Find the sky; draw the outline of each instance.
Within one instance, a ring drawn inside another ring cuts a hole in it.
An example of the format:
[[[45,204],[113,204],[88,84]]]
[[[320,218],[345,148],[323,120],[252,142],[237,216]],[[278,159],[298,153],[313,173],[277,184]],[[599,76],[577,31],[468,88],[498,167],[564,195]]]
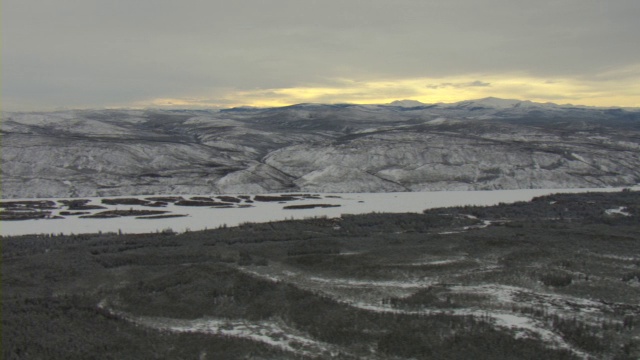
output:
[[[206,108],[243,106],[279,106],[300,103],[385,103],[408,98],[426,103],[453,102],[490,96],[514,99],[599,106],[640,107],[640,0],[537,0],[230,0],[1,0],[1,109],[16,111],[52,110],[70,108]]]

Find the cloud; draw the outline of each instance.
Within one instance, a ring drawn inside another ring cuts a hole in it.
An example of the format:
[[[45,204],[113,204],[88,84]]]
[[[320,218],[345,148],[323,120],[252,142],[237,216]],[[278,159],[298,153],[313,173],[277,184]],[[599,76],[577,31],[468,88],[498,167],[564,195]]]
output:
[[[486,87],[491,86],[491,84],[486,82],[482,82],[477,80],[470,83],[466,84],[467,86],[474,87]]]
[[[468,80],[478,78],[477,74],[462,75],[448,78],[406,78],[375,80],[330,79],[324,83],[315,83],[292,87],[243,90],[232,90],[209,97],[194,99],[180,98],[172,100],[160,99],[140,103],[138,106],[163,106],[169,102],[186,107],[226,107],[246,105],[263,107],[272,106],[282,106],[300,103],[343,103],[382,104],[401,99],[411,99],[426,103],[451,102],[488,97],[514,98],[544,102],[570,103],[597,106],[608,106],[612,105],[635,107],[640,106],[639,72],[620,83],[619,80],[606,82],[571,78],[557,78],[552,81],[546,78],[539,78],[520,73],[483,75],[483,80]],[[425,82],[434,86],[424,87]]]
[[[445,90],[464,90],[471,96],[483,89],[499,91],[495,79],[515,74],[536,79],[571,79],[591,84],[604,83],[612,100],[629,85],[626,78],[636,78],[640,47],[636,45],[640,26],[636,14],[640,13],[640,2],[636,0],[601,2],[578,0],[524,2],[503,0],[437,0],[433,1],[389,0],[247,0],[225,1],[185,0],[180,2],[164,0],[109,1],[99,0],[49,0],[31,1],[7,0],[2,3],[2,82],[3,108],[95,107],[144,102],[150,99],[213,99],[217,102],[258,96],[264,90],[264,103],[276,99],[331,99],[345,93],[345,100],[389,97],[392,92],[374,86],[353,90],[358,82],[372,84],[400,82],[387,88],[424,98],[424,90],[435,91],[434,99]],[[405,86],[412,79],[425,80],[419,87]],[[279,92],[287,89],[301,89],[296,96]],[[338,84],[335,79],[346,79],[354,84]]]
[[[452,88],[461,89],[459,88],[476,87],[487,87],[491,86],[491,84],[487,82],[483,82],[478,80],[474,80],[476,81],[461,83],[453,83],[449,82],[436,84],[432,84],[426,85],[426,88],[433,89]]]

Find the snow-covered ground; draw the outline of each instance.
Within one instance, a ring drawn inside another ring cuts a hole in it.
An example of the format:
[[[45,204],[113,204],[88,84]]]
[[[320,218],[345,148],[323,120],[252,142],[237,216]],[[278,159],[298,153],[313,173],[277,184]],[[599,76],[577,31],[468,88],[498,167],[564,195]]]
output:
[[[610,304],[572,296],[525,288],[494,283],[475,285],[460,285],[446,286],[443,295],[462,294],[486,296],[485,304],[480,307],[476,305],[461,308],[457,307],[433,307],[427,306],[417,309],[398,308],[382,300],[392,297],[401,298],[414,294],[418,290],[442,284],[441,279],[437,277],[381,281],[367,281],[351,278],[336,278],[320,277],[280,264],[272,263],[267,267],[238,267],[242,272],[267,280],[291,284],[297,287],[327,296],[336,301],[364,310],[377,312],[413,315],[446,314],[481,318],[492,323],[495,327],[513,330],[517,337],[540,339],[550,347],[569,350],[580,359],[589,359],[588,354],[568,342],[559,334],[554,332],[550,325],[530,314],[514,311],[514,307],[525,307],[543,309],[548,314],[558,315],[562,318],[573,317],[588,324],[599,325],[602,319],[600,314],[611,313],[613,310]],[[451,262],[460,261],[460,257],[452,257]],[[493,269],[494,265],[486,265],[483,269]],[[444,260],[436,263],[448,262]]]
[[[537,337],[551,347],[569,350],[581,359],[588,359],[587,354],[571,345],[542,322],[530,316],[511,311],[512,305],[539,307],[544,307],[550,313],[561,315],[575,312],[566,312],[572,306],[579,308],[578,313],[586,319],[593,312],[604,311],[607,305],[584,299],[560,295],[534,292],[524,288],[495,284],[489,284],[474,286],[454,286],[448,289],[449,293],[457,293],[485,295],[492,306],[481,308],[476,307],[458,308],[425,307],[413,310],[398,308],[383,302],[383,298],[407,296],[422,288],[427,288],[440,282],[438,278],[425,278],[418,280],[390,281],[366,281],[344,278],[321,278],[301,272],[295,272],[271,263],[268,268],[261,267],[258,271],[243,267],[239,269],[251,275],[272,281],[285,282],[310,291],[328,296],[335,300],[363,310],[385,313],[416,315],[439,314],[445,313],[450,315],[471,316],[482,318],[493,323],[496,327],[509,329],[515,332],[517,337]]]
[[[162,318],[139,317],[132,319],[135,323],[164,331],[212,334],[242,338],[264,343],[302,356],[331,358],[336,356],[343,350],[335,345],[315,340],[308,335],[281,322],[267,321],[234,320],[207,318],[190,320]]]
[[[163,331],[168,331],[180,333],[201,333],[242,338],[264,343],[288,352],[315,358],[328,358],[335,357],[339,352],[346,352],[338,346],[313,339],[310,335],[291,327],[280,321],[253,321],[245,319],[200,318],[191,320],[185,319],[136,316],[112,309],[108,301],[104,299],[96,305],[103,310],[141,326],[157,329]]]
[[[302,219],[316,216],[339,217],[343,214],[361,214],[373,212],[385,212],[396,213],[409,212],[416,213],[432,208],[471,205],[487,206],[518,201],[530,201],[533,197],[557,193],[576,193],[594,191],[620,192],[623,188],[580,188],[578,189],[540,189],[477,191],[408,192],[398,193],[369,193],[321,194],[322,199],[306,199],[289,202],[285,204],[274,202],[253,202],[252,207],[240,208],[210,208],[179,206],[170,203],[166,208],[152,209],[169,211],[173,214],[186,214],[186,217],[155,219],[137,219],[133,217],[125,217],[106,219],[89,219],[76,216],[67,216],[63,219],[8,221],[0,221],[0,235],[7,236],[33,234],[74,234],[104,232],[147,233],[170,229],[176,232],[192,231],[216,228],[220,226],[235,226],[247,222],[265,222],[292,219]],[[283,209],[287,205],[312,203],[341,205],[340,207],[293,210]],[[139,210],[151,208],[134,205],[107,205],[101,204],[101,198],[90,198],[92,204],[105,206],[109,209],[127,210],[131,209]],[[55,210],[52,215],[58,214],[60,210]],[[137,196],[142,199],[149,196]],[[640,189],[639,185],[632,189]],[[50,198],[55,201],[60,199]]]
[[[608,215],[615,215],[630,216],[630,213],[627,212],[625,207],[617,207],[619,208],[612,209],[608,209],[604,212]]]

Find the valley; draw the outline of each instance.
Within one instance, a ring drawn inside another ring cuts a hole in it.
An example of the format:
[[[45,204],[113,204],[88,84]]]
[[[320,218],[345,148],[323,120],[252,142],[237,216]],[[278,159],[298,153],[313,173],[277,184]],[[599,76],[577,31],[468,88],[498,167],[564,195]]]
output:
[[[591,108],[488,98],[452,104],[424,104],[416,106],[340,104],[336,105],[302,104],[277,108],[237,108],[218,110],[78,110],[42,113],[3,113],[2,198],[101,197],[133,195],[248,194],[294,192],[332,193],[377,192],[623,187],[640,184],[640,112],[635,109]]]
[[[244,224],[240,226],[181,233],[133,234],[31,235],[3,237],[3,358],[43,357],[56,358],[99,351],[110,357],[125,357],[305,358],[380,359],[415,358],[626,359],[640,356],[640,320],[639,192],[628,189],[620,192],[539,195],[530,201],[490,206],[454,206],[429,209],[421,213],[375,213]]]
[[[68,110],[55,112],[3,113],[0,224],[2,268],[3,359],[107,358],[324,359],[637,359],[640,355],[640,169],[640,112],[636,109],[596,108],[488,98],[451,104],[394,103],[385,105],[303,104],[277,108],[237,108],[217,110]]]

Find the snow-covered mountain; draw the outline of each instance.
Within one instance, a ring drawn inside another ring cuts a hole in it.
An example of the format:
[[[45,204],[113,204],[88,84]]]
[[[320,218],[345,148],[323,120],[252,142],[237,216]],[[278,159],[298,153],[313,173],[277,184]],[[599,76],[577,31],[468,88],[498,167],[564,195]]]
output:
[[[413,107],[420,107],[427,106],[427,104],[414,100],[397,100],[388,104],[389,106],[406,107],[410,108]]]
[[[105,196],[135,194],[256,193],[295,191],[324,192],[363,192],[435,190],[593,187],[634,185],[640,182],[640,111],[631,109],[595,108],[488,98],[451,104],[427,104],[411,101],[401,101],[382,105],[324,104],[304,104],[275,108],[239,108],[210,111],[182,110],[84,110],[43,113],[4,113],[2,124],[2,198],[39,197]]]

